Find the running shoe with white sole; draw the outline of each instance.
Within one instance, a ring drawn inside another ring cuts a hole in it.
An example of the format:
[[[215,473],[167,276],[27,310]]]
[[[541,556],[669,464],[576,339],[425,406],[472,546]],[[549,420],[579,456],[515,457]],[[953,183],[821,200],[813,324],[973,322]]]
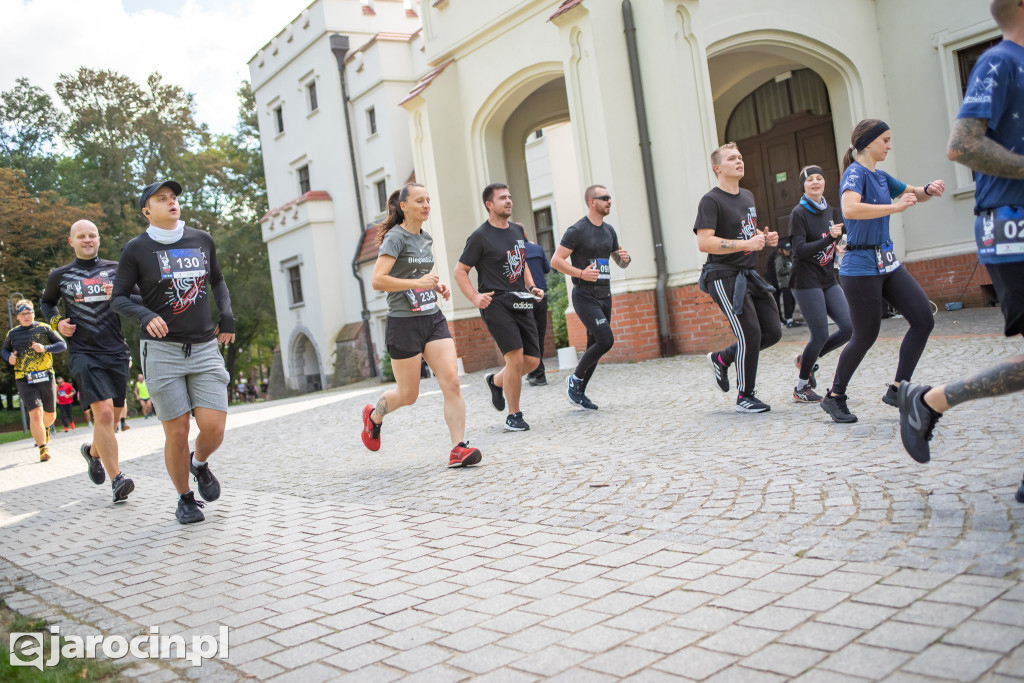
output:
[[[588,410],[598,410],[598,406],[595,404],[584,394],[582,397],[582,401],[580,405],[583,409]]]
[[[522,412],[508,414],[504,429],[506,431],[526,431],[530,429],[530,426],[524,421]]]
[[[495,385],[493,381],[495,374],[488,374],[485,378],[485,380],[491,395],[491,402],[493,407],[499,411],[504,411],[506,404],[502,388]]]
[[[97,485],[103,484],[105,480],[105,471],[99,458],[91,456],[91,443],[83,443],[80,448],[80,452],[88,464],[88,474],[92,482]]]
[[[482,457],[481,453],[478,449],[469,447],[468,442],[461,442],[451,450],[448,468],[464,467],[474,465],[480,462]]]
[[[813,389],[817,387],[815,373],[819,368],[819,364],[815,363],[812,368],[808,378],[808,386]],[[802,354],[798,354],[795,358],[795,365],[799,372],[802,364]]]
[[[730,385],[728,375],[728,366],[720,362],[718,358],[718,354],[713,352],[706,355],[712,368],[714,375],[717,388],[724,393],[730,392]]]
[[[905,380],[900,386],[898,393],[898,406],[900,413],[900,432],[903,445],[914,460],[920,463],[927,463],[930,459],[930,448],[928,443],[932,437],[934,427],[941,415],[933,410],[924,403],[924,396],[932,387],[925,385],[917,385]]]
[[[125,501],[130,493],[134,490],[134,482],[122,472],[117,475],[112,481],[112,488],[113,502],[116,503]]]
[[[363,426],[361,433],[362,440],[366,448],[371,451],[378,451],[380,447],[380,433],[381,425],[372,421],[371,417],[374,407],[370,405],[365,405],[362,415]]]
[[[757,399],[755,395],[752,394],[748,396],[739,395],[737,399],[736,406],[736,411],[743,413],[761,413],[770,411],[770,406]]]
[[[824,398],[816,394],[808,383],[803,389],[795,388],[794,389],[793,397],[796,402],[805,403],[820,403]]]
[[[580,386],[580,380],[577,379],[574,374],[570,374],[567,378],[567,396],[570,403],[571,404],[577,407],[583,407],[584,394]]]

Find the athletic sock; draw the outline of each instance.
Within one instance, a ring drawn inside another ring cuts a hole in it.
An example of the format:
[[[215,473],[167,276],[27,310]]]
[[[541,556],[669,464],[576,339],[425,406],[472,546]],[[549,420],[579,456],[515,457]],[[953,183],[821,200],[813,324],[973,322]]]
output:
[[[809,381],[809,380],[802,379],[798,379],[798,382],[796,387],[798,391],[803,389],[808,385]]]
[[[122,419],[121,417],[120,422],[122,429],[126,424],[126,420],[123,418]]]
[[[206,463],[200,462],[200,461],[196,459],[194,452],[191,457],[191,464],[195,467],[199,467]]]

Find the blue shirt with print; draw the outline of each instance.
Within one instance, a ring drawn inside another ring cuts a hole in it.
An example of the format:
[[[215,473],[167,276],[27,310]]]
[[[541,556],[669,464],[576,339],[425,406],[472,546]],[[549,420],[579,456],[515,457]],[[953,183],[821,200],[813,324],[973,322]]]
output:
[[[969,79],[965,96],[957,117],[987,120],[986,136],[1016,154],[1024,154],[1024,47],[1013,42],[1004,40],[984,53],[976,64]],[[1024,180],[998,177],[980,173],[976,177],[976,210],[983,211],[1005,206],[1024,206]]]
[[[862,203],[879,205],[890,204],[905,191],[907,185],[881,170],[871,171],[858,162],[853,162],[844,172],[840,184],[841,194],[849,190],[860,194]],[[857,220],[846,218],[845,223],[849,245],[882,245],[891,243],[889,227],[889,215],[877,218]],[[840,275],[849,276],[867,276],[879,274],[874,249],[856,250],[847,250],[843,258],[840,267]]]

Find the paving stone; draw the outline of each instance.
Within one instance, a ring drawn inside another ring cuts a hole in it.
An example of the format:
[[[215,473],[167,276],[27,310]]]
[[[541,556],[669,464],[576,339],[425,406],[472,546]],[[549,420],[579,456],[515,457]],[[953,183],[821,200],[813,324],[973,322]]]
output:
[[[691,646],[682,649],[676,653],[665,658],[653,665],[657,669],[688,678],[702,680],[709,677],[715,673],[737,661],[737,657],[704,649],[696,646]]]
[[[911,655],[892,650],[856,644],[850,644],[822,661],[818,666],[822,668],[848,675],[877,680],[886,676],[909,660]]]
[[[1006,653],[1021,645],[1024,641],[1024,628],[977,620],[970,620],[963,623],[953,631],[942,637],[943,644],[961,646],[981,650],[988,650],[1002,653]]]
[[[778,632],[736,625],[732,625],[720,631],[701,641],[700,646],[703,648],[743,656],[751,654],[778,637]]]
[[[740,625],[779,631],[787,631],[794,628],[814,615],[814,611],[772,606],[767,606],[752,613],[738,622]]]
[[[515,661],[511,666],[532,673],[547,677],[553,676],[564,671],[589,658],[590,654],[558,645],[553,645],[534,654]]]
[[[815,621],[810,621],[779,637],[779,642],[804,647],[833,652],[839,650],[861,635],[862,631],[858,629]]]
[[[904,666],[905,671],[933,676],[940,671],[944,677],[962,681],[975,680],[996,663],[1000,657],[998,653],[984,652],[939,643],[931,646]]]
[[[889,621],[873,629],[860,638],[859,643],[909,652],[920,652],[940,638],[947,632],[943,628],[913,624],[896,621]]]
[[[775,643],[767,646],[742,660],[742,666],[749,668],[766,671],[790,677],[797,676],[810,668],[826,657],[827,653],[818,650]]]
[[[645,649],[623,646],[588,660],[583,664],[585,668],[622,678],[635,673],[661,659],[663,655]]]

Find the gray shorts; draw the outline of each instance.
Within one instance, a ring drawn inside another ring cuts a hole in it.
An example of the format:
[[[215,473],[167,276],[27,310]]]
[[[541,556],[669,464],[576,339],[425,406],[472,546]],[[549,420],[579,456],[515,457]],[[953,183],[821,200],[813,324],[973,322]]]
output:
[[[174,342],[144,340],[140,343],[143,374],[159,419],[165,421],[179,417],[198,407],[214,409],[226,412],[228,407],[227,386],[230,379],[215,339],[208,342],[190,345],[190,354],[186,356],[187,345]]]

